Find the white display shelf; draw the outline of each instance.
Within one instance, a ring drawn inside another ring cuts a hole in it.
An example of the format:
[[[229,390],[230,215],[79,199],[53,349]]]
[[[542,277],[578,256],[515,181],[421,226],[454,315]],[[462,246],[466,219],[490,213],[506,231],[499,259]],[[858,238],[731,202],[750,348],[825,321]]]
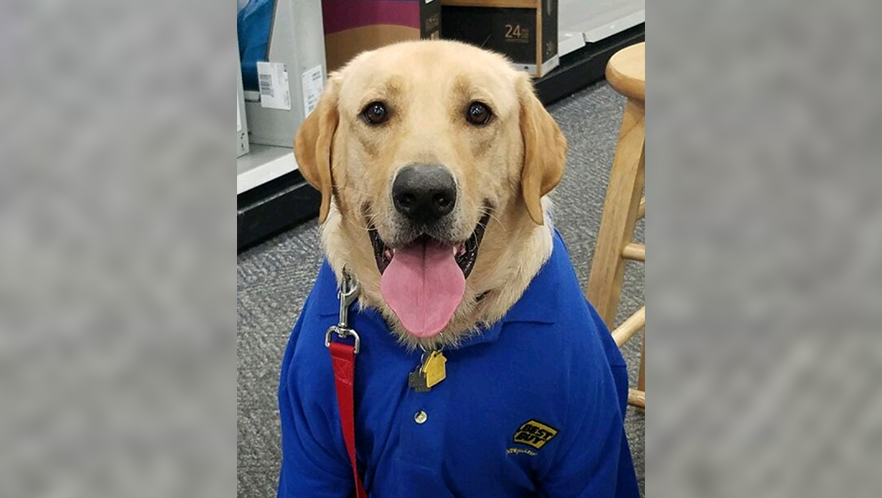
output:
[[[298,169],[292,148],[290,148],[251,144],[250,152],[237,159],[237,195]]]
[[[560,32],[559,35],[558,52],[561,57],[569,54],[585,47],[584,34],[580,32]]]
[[[582,33],[586,43],[595,43],[637,25],[645,22],[645,0],[559,0],[559,30],[560,34],[571,33]],[[563,36],[560,41],[564,42]]]

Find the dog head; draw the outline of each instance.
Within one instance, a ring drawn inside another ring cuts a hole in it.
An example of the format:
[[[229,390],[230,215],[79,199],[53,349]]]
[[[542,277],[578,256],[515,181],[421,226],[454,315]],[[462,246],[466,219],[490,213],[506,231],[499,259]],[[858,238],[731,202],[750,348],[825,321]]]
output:
[[[366,293],[378,298],[378,306],[392,312],[403,329],[416,338],[427,339],[450,329],[454,317],[473,309],[479,294],[493,290],[470,280],[501,264],[505,244],[544,223],[541,198],[557,185],[564,171],[566,142],[554,121],[535,96],[529,76],[511,68],[506,58],[457,42],[424,41],[400,43],[362,54],[330,78],[318,105],[302,125],[295,140],[295,154],[303,176],[322,193],[319,222],[335,217],[325,228],[326,251],[355,273]],[[493,244],[492,255],[482,247]]]

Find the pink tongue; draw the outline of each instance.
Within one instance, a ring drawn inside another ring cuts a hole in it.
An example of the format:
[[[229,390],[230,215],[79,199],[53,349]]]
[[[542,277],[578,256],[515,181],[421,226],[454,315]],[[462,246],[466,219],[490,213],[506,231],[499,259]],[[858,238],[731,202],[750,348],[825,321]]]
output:
[[[417,243],[405,248],[395,251],[393,259],[382,274],[380,287],[383,298],[392,309],[405,329],[414,336],[421,338],[431,337],[437,334],[448,324],[463,296],[465,285],[465,278],[454,258],[453,249],[433,242]]]

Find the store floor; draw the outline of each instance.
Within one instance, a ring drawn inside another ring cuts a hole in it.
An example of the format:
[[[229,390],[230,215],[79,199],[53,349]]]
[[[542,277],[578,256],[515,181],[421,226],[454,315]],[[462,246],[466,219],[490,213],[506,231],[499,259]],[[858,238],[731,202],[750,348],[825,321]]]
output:
[[[288,336],[314,280],[322,259],[317,224],[313,221],[280,235],[239,255],[237,272],[238,344],[237,364],[238,368],[238,498],[263,498],[275,495],[280,457],[279,425],[276,395],[279,367]],[[555,225],[562,233],[581,282],[586,283],[625,100],[602,82],[554,104],[549,109],[568,139],[569,151],[565,177],[553,194]],[[644,269],[642,264],[628,263],[618,320],[623,320],[644,304]],[[629,407],[626,426],[641,488],[644,484],[644,415]],[[636,381],[641,341],[636,337],[625,346],[624,353],[629,365],[633,385]],[[636,238],[643,242],[643,222],[639,222]]]

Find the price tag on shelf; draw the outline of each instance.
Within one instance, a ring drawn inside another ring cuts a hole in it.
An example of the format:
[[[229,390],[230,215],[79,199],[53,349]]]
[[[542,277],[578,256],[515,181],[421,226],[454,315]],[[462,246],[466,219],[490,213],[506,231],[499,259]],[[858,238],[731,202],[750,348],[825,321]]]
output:
[[[291,110],[291,103],[290,90],[287,70],[284,63],[258,62],[257,66],[259,82],[261,105],[264,108],[287,110]]]

